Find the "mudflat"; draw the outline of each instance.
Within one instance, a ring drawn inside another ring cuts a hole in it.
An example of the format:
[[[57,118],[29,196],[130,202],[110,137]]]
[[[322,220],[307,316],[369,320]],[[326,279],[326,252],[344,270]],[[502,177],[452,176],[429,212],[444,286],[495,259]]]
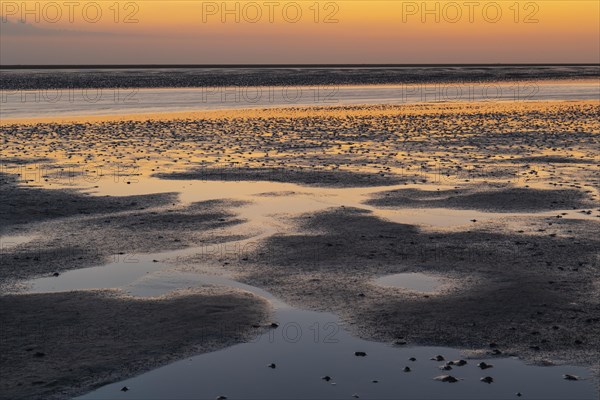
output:
[[[10,295],[0,296],[0,317],[3,321],[0,345],[3,360],[0,369],[3,378],[0,390],[2,399],[68,398],[116,380],[187,356],[215,350],[247,340],[264,328],[252,328],[266,322],[269,306],[265,301],[248,293],[220,288],[203,288],[172,293],[156,298],[133,298],[117,291],[86,291],[48,294]]]
[[[157,298],[134,297],[111,287],[104,290],[33,294],[26,291],[33,278],[60,276],[67,271],[106,265],[114,256],[186,250],[185,255],[158,260],[174,271],[226,274],[270,292],[294,306],[337,313],[353,333],[364,338],[418,345],[440,345],[471,349],[474,354],[514,355],[535,363],[572,363],[598,369],[600,341],[599,196],[600,106],[595,102],[533,102],[523,103],[441,104],[405,106],[342,107],[201,113],[55,121],[23,121],[2,125],[3,152],[0,190],[3,244],[0,280],[4,345],[2,368],[10,368],[10,380],[2,380],[7,397],[63,397],[146,371],[172,360],[248,339],[270,319],[268,302],[238,290],[203,286]],[[58,334],[37,339],[35,326],[85,331],[86,326],[101,328],[108,322],[110,328],[123,326],[139,340],[75,339],[64,342]],[[376,285],[376,278],[406,272],[425,273],[451,282],[438,292],[428,293]],[[199,251],[230,246],[247,240],[253,243],[242,251]],[[205,342],[193,333],[202,328],[208,331]]]

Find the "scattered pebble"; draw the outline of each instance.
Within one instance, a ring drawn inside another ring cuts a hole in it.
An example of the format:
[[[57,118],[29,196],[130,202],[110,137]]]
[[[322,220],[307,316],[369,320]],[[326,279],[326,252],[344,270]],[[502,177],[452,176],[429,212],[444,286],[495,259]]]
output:
[[[438,380],[438,381],[450,383],[454,383],[458,382],[458,379],[450,375],[440,375],[442,376],[435,377],[434,380]]]
[[[493,368],[493,365],[485,363],[486,362],[479,362],[481,363],[477,364],[478,367],[483,370],[490,368]]]

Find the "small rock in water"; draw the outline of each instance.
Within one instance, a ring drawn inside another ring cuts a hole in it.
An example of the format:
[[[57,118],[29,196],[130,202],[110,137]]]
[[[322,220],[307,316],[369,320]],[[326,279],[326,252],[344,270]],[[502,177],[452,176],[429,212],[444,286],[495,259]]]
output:
[[[481,382],[482,380],[482,382],[490,384],[494,382],[494,379],[492,378],[493,377],[487,376],[480,379]]]
[[[58,277],[60,274],[58,272],[54,272],[52,276],[54,277]]]
[[[277,368],[276,367],[276,364],[272,363],[270,364],[266,367],[273,369]]]
[[[467,364],[467,361],[460,359],[462,360],[452,361],[453,365],[459,366],[463,366]]]
[[[438,361],[444,361],[445,359],[442,355],[438,355],[436,356],[431,358],[431,360]]]
[[[358,351],[354,353],[356,355],[354,356],[361,357],[365,357],[367,355],[366,352]]]
[[[415,362],[416,360],[416,358],[415,357],[411,357],[410,359],[409,357],[409,361]]]
[[[444,375],[434,378],[434,380],[437,380],[443,382],[453,383],[458,382],[458,379],[450,375]]]
[[[274,322],[270,324],[271,328],[275,328],[279,327],[279,324]]]
[[[485,369],[492,368],[493,366],[493,365],[485,363],[486,362],[479,362],[481,363],[477,364],[478,367],[483,370]]]
[[[580,380],[580,377],[573,375],[569,374],[565,374],[564,376],[563,374],[563,379],[572,381],[576,381]]]
[[[402,370],[405,372],[411,372],[411,369],[407,366]]]
[[[215,399],[218,400],[227,400],[227,397],[222,395],[220,396],[219,396]]]
[[[352,395],[353,398],[359,398],[360,396],[359,395],[355,393],[355,394]]]
[[[448,371],[453,369],[452,366],[445,364],[447,365],[439,366],[440,370],[444,370]]]
[[[130,390],[127,386],[123,386],[125,387],[121,388],[121,391],[126,392]]]
[[[328,382],[331,381],[332,378],[329,376],[323,376],[321,379]]]
[[[522,393],[521,392],[517,392],[516,395],[517,397],[521,397],[522,395]]]
[[[377,383],[380,381],[376,380],[372,380],[372,383]]]

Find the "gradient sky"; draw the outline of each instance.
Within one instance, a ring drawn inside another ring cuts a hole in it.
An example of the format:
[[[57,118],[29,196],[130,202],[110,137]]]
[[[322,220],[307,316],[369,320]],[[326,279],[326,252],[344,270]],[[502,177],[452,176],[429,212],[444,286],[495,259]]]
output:
[[[584,1],[426,1],[294,1],[230,1],[225,4],[221,1],[122,1],[115,7],[116,1],[74,1],[70,7],[67,1],[0,1],[0,64],[162,64],[195,63],[199,64],[290,63],[600,63],[600,2],[596,0]],[[224,7],[234,11],[226,15]]]

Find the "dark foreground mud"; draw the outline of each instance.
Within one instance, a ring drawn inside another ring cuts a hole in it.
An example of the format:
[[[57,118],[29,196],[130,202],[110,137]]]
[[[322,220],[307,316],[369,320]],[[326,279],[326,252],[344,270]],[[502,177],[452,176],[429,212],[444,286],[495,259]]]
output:
[[[499,355],[517,355],[534,363],[547,359],[594,365],[598,364],[600,343],[600,311],[598,251],[600,244],[595,234],[597,222],[538,217],[528,217],[525,231],[511,231],[510,218],[473,226],[470,230],[428,231],[414,226],[389,222],[374,217],[364,210],[341,208],[313,215],[305,215],[297,220],[301,234],[276,235],[272,237],[247,261],[233,262],[243,279],[268,290],[296,305],[340,313],[361,336],[387,341],[401,340],[411,344],[443,345],[489,352],[496,350]],[[454,288],[432,295],[379,287],[372,283],[373,278],[401,272],[421,272],[451,278]]]
[[[264,324],[269,316],[269,306],[267,302],[249,293],[213,288],[203,288],[174,294],[160,298],[140,298],[122,297],[118,291],[77,292],[27,295],[0,295],[0,319],[2,323],[0,346],[1,361],[0,368],[0,398],[8,400],[66,398],[165,364],[176,359],[218,349],[250,339],[261,330],[252,326]]]
[[[17,281],[42,276],[49,276],[68,270],[100,265],[120,259],[135,262],[136,254],[181,249],[195,245],[220,243],[242,238],[224,229],[243,223],[229,209],[240,206],[239,202],[225,201],[210,201],[181,206],[174,203],[168,206],[144,207],[163,203],[167,200],[176,201],[176,196],[171,194],[127,197],[103,197],[85,196],[73,191],[23,188],[8,188],[8,193],[18,196],[1,206],[6,211],[7,223],[28,221],[37,216],[39,223],[34,227],[27,225],[13,224],[12,234],[26,233],[32,236],[30,241],[10,247],[10,236],[4,242],[1,255],[0,288],[5,288]],[[31,204],[41,205],[31,211]],[[49,204],[45,209],[41,204]],[[24,202],[27,206],[21,207]]]
[[[3,222],[0,226],[0,234],[9,234],[12,228],[27,224],[68,217],[114,213],[124,211],[143,210],[149,207],[161,206],[173,203],[176,199],[176,194],[151,195],[143,196],[107,197],[97,197],[86,195],[73,190],[45,190],[38,187],[25,187],[18,184],[16,176],[0,173],[0,218]]]

